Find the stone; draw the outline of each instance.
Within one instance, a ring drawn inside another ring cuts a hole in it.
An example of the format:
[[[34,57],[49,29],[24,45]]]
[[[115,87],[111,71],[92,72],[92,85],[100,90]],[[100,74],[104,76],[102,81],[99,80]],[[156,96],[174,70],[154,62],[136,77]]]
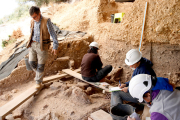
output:
[[[71,96],[73,97],[73,101],[74,99],[77,103],[84,104],[91,104],[91,102],[89,98],[85,92],[81,89],[77,87],[75,87],[72,91],[72,95]]]
[[[89,84],[82,82],[78,82],[78,84],[76,86],[84,90],[87,89],[85,88],[89,86]]]
[[[59,120],[59,116],[60,117],[57,113],[49,112],[47,113],[46,113],[42,115],[38,118],[35,119],[39,120]]]
[[[4,96],[3,94],[0,98],[2,100],[7,101],[11,99],[12,97],[12,95],[6,94]]]
[[[16,89],[14,89],[10,92],[15,93],[17,93],[18,90]]]
[[[42,99],[48,99],[46,98],[54,97],[58,94],[59,94],[61,90],[56,90],[48,94],[46,94],[46,96]]]
[[[69,63],[69,67],[72,71],[73,70],[75,62],[73,61],[75,60],[70,60]]]
[[[73,110],[70,114],[70,115],[74,115],[75,113]]]
[[[12,113],[14,118],[17,118],[22,116],[23,115],[23,111],[25,110],[22,109],[15,109]]]
[[[156,28],[156,32],[159,34],[163,32],[164,28],[162,25],[158,25]]]
[[[69,97],[72,93],[72,88],[71,88],[67,89],[67,90],[63,92],[63,95]]]
[[[52,112],[48,112],[42,115],[38,118],[36,119],[41,120],[50,120],[50,113]]]
[[[47,108],[48,106],[49,105],[44,105],[42,109],[43,110]]]
[[[59,116],[60,117],[57,113],[51,113],[51,119],[54,120],[59,120]]]
[[[99,110],[95,112],[90,115],[90,118],[94,120],[112,120],[112,119],[111,115],[106,112],[102,110]]]
[[[25,108],[24,113],[26,116],[31,116],[29,115],[33,112],[31,110],[27,109],[26,110]]]
[[[53,82],[52,86],[51,84],[50,87],[51,90],[56,90],[60,88],[61,88],[62,84],[63,83],[57,82]]]
[[[14,120],[13,116],[14,115],[10,114],[6,116],[5,119],[10,120]]]
[[[91,88],[93,87],[88,87],[85,91],[88,95],[92,94],[93,89]]]
[[[108,74],[107,78],[110,78],[111,81],[115,80],[114,81],[121,79],[120,78],[120,76],[122,72],[123,68],[121,67],[117,67],[119,68],[114,69]]]

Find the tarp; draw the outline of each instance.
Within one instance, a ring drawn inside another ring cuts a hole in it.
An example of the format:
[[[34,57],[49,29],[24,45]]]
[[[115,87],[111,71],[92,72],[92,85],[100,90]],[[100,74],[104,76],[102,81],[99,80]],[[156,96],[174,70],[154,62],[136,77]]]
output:
[[[72,31],[60,30],[59,27],[53,24],[53,27],[58,37],[62,37],[73,36],[83,37],[86,33],[87,32],[77,31]]]
[[[22,60],[25,55],[27,55],[29,51],[27,50],[29,49],[27,49],[25,44],[24,43],[21,47],[17,48],[16,49],[14,53],[9,57],[9,59],[2,63],[1,62],[0,69],[0,80],[4,79],[5,77],[9,76],[14,69],[15,68],[16,68],[19,61]]]

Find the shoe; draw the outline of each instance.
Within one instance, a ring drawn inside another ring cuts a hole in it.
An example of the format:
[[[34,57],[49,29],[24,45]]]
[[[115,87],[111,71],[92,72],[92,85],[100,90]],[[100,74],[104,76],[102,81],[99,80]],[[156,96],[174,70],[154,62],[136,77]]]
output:
[[[35,90],[40,90],[38,89],[42,88],[42,84],[40,83],[41,84],[36,84],[35,88],[37,89]]]

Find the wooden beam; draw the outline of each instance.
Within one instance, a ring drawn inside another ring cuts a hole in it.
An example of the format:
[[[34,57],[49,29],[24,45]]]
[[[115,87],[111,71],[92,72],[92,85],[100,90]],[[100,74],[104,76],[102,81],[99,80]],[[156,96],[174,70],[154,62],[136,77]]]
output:
[[[31,97],[37,93],[35,92],[37,92],[39,91],[35,89],[35,86],[32,87],[24,92],[25,93],[20,94],[20,95],[4,105],[5,106],[0,107],[0,120],[4,120],[5,119],[5,115],[6,116],[12,112],[12,111],[18,107],[27,100]]]
[[[106,91],[107,92],[109,92],[109,89],[104,87],[100,85],[95,84],[98,82],[90,82],[83,80],[81,74],[80,74],[69,69],[63,69],[62,71],[72,76],[81,80],[82,81],[97,87],[102,89]]]

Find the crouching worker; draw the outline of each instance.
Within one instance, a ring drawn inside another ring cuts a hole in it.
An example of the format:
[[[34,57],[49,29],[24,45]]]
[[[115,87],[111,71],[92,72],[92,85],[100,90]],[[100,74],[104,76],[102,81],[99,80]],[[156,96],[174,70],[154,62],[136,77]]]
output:
[[[103,64],[102,63],[99,55],[98,54],[99,46],[97,42],[93,42],[89,45],[90,49],[88,50],[88,54],[87,52],[83,57],[81,64],[81,70],[82,78],[87,81],[90,82],[97,82],[102,81],[103,77],[104,79],[106,75],[111,72],[112,68],[112,66],[110,65],[108,65],[103,68],[102,69]]]
[[[142,53],[135,49],[132,49],[128,51],[126,55],[125,62],[133,71],[133,74],[131,78],[132,78],[137,75],[140,74],[148,74],[154,76],[156,76],[156,74],[152,68],[153,64],[151,61],[143,57],[142,58]],[[111,106],[115,106],[119,103],[123,104],[123,102],[124,100],[129,102],[138,103],[137,99],[132,98],[132,97],[129,93],[128,89],[129,85],[129,81],[124,84],[119,85],[119,87],[123,90],[121,91],[116,91],[112,92],[111,97]]]
[[[129,91],[131,95],[133,98],[137,98],[139,102],[147,102],[150,107],[151,120],[180,120],[180,113],[179,115],[180,107],[180,91],[175,89],[174,91],[173,88],[171,84],[169,84],[169,80],[166,78],[157,77],[157,78],[150,75],[144,74],[139,74],[132,78],[129,85]],[[133,118],[127,117],[129,118],[126,120],[136,120]]]

